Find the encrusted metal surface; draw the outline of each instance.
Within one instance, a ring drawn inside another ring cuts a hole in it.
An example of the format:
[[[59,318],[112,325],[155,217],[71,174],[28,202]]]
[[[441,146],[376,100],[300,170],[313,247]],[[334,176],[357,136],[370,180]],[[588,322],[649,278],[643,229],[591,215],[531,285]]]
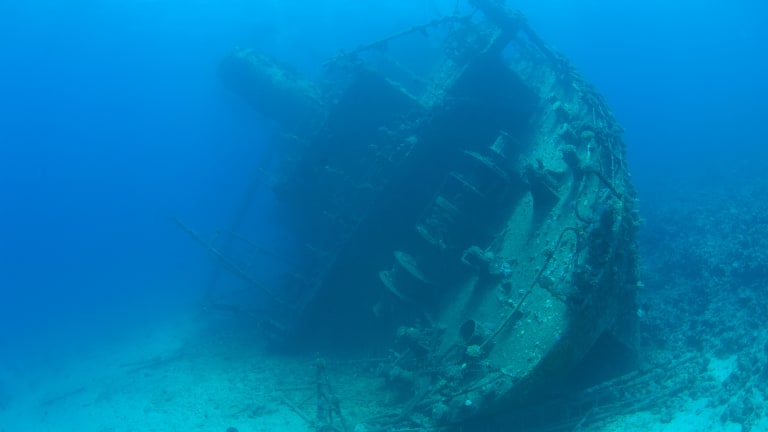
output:
[[[220,75],[264,114],[281,123],[287,137],[283,164],[273,184],[304,244],[288,288],[273,291],[288,293],[264,318],[264,329],[287,344],[321,346],[329,340],[380,347],[391,356],[374,372],[382,386],[372,391],[370,414],[381,413],[382,417],[354,420],[370,430],[406,425],[424,428],[445,427],[503,407],[531,401],[564,378],[606,334],[631,350],[635,346],[636,230],[635,196],[626,164],[622,132],[602,98],[563,57],[546,46],[520,16],[493,2],[476,0],[477,14],[436,21],[332,59],[323,85],[294,76],[261,54],[239,50],[223,63]]]

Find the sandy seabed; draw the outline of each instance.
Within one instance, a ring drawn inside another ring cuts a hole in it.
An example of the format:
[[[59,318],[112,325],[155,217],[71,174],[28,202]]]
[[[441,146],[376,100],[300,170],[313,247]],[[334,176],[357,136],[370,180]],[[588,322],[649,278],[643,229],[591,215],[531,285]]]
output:
[[[315,431],[311,423],[314,410],[313,384],[316,357],[276,353],[265,348],[256,334],[235,335],[225,326],[202,326],[193,320],[183,320],[143,334],[63,358],[43,369],[25,372],[23,379],[10,387],[16,389],[0,408],[0,432],[127,432],[131,431],[226,432],[229,427],[241,432],[259,432],[276,431],[294,432]],[[685,400],[672,415],[664,417],[653,411],[632,413],[577,430],[582,431],[656,431],[660,432],[741,431],[741,425],[720,421],[721,408],[713,407],[704,394],[700,399]],[[363,376],[356,366],[329,371],[350,418],[359,418],[366,408],[366,395],[376,384]],[[712,381],[724,380],[735,366],[733,358],[711,360],[708,372]],[[763,421],[752,430],[768,431],[768,422]]]
[[[232,426],[241,432],[254,431],[311,431],[307,422],[281,402],[285,388],[305,386],[304,378],[311,379],[311,360],[294,356],[267,355],[258,343],[236,343],[238,338],[202,330],[196,325],[188,322],[183,324],[177,323],[140,336],[125,339],[62,359],[36,371],[23,371],[23,377],[13,386],[15,390],[0,412],[0,432],[114,432],[145,431],[224,432]]]

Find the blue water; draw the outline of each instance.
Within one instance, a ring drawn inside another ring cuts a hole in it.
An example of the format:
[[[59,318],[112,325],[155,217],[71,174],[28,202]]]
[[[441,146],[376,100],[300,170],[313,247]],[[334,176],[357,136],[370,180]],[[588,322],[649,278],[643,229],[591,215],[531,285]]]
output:
[[[705,1],[684,0],[671,2],[660,1],[590,2],[536,1],[521,2],[520,6],[543,37],[568,55],[580,70],[606,97],[624,128],[635,181],[641,192],[641,201],[649,199],[666,184],[693,175],[706,177],[713,169],[727,171],[726,165],[737,166],[746,161],[765,160],[764,142],[759,125],[767,119],[768,109],[762,103],[768,95],[768,85],[764,78],[768,72],[768,58],[762,54],[768,41],[768,29],[762,24],[768,16],[768,5],[759,1]]]
[[[4,2],[0,6],[0,43],[3,61],[0,76],[0,182],[3,191],[0,280],[2,284],[2,349],[15,352],[43,350],[113,333],[152,317],[190,303],[198,290],[205,257],[174,230],[171,217],[178,214],[206,229],[226,215],[248,169],[248,161],[259,157],[259,132],[240,109],[232,109],[213,77],[217,59],[236,40],[247,39],[250,26],[238,17],[234,3],[230,9],[200,5],[190,8],[158,2]]]
[[[53,351],[96,343],[139,327],[147,327],[181,311],[197,307],[212,268],[207,253],[172,222],[176,216],[206,236],[228,223],[253,174],[253,169],[271,158],[270,129],[216,80],[216,64],[235,46],[255,46],[278,56],[309,75],[317,74],[323,61],[338,51],[453,11],[455,0],[342,2],[213,0],[98,1],[0,0],[0,348],[3,362],[21,363]],[[527,0],[515,2],[542,37],[565,54],[605,96],[626,133],[630,164],[642,203],[651,203],[683,179],[723,183],[734,170],[751,169],[760,174],[766,161],[765,123],[768,118],[768,59],[764,52],[768,36],[768,6],[759,0],[612,1]],[[272,212],[270,195],[265,188],[257,194],[263,220],[250,221],[264,241],[280,247],[279,217]]]

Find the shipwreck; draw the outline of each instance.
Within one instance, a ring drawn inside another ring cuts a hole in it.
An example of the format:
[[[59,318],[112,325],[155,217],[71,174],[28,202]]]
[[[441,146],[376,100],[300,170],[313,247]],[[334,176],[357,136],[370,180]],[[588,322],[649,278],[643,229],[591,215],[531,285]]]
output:
[[[347,344],[388,353],[375,368],[366,369],[379,384],[369,392],[380,403],[366,404],[365,417],[341,416],[339,405],[329,398],[312,421],[317,430],[445,430],[490,414],[528,405],[569,380],[595,351],[621,351],[630,360],[636,352],[638,266],[635,234],[638,224],[635,193],[628,168],[622,131],[603,98],[561,54],[549,47],[529,26],[521,14],[494,0],[471,0],[472,13],[438,19],[364,45],[328,60],[323,79],[306,79],[267,54],[238,48],[220,63],[219,77],[263,116],[271,119],[280,127],[280,166],[270,171],[268,181],[285,215],[285,223],[300,241],[278,284],[264,285],[237,264],[237,254],[217,247],[217,260],[262,291],[265,306],[257,319],[260,330],[277,345],[311,349]]]

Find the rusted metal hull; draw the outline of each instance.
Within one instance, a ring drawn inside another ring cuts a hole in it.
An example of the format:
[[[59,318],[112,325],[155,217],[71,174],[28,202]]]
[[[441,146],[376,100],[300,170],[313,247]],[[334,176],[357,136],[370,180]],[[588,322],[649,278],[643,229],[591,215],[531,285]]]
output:
[[[563,57],[546,46],[519,15],[489,1],[476,1],[477,14],[440,20],[366,46],[330,61],[328,80],[322,86],[292,75],[261,54],[239,50],[223,63],[221,76],[264,114],[277,119],[287,134],[285,164],[275,176],[275,189],[305,244],[289,286],[275,291],[287,293],[263,327],[287,343],[355,341],[384,347],[394,355],[377,370],[383,385],[373,391],[386,409],[400,414],[367,422],[369,430],[407,424],[428,428],[454,424],[503,407],[525,403],[558,384],[606,334],[632,350],[636,343],[635,293],[637,282],[635,194],[627,167],[622,132],[602,98]]]

